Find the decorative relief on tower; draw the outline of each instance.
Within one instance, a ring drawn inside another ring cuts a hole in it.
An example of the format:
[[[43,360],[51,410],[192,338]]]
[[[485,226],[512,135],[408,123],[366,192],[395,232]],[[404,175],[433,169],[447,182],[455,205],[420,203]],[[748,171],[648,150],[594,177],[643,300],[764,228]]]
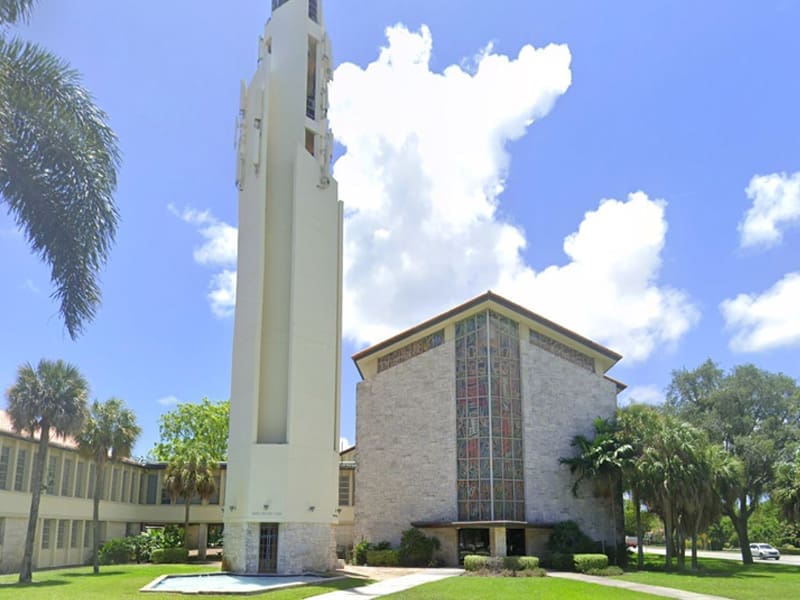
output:
[[[417,356],[444,343],[444,330],[442,329],[398,349],[384,356],[378,358],[378,372],[381,372]]]
[[[557,341],[531,329],[530,332],[530,343],[572,363],[591,372],[594,372],[594,359],[584,354]]]

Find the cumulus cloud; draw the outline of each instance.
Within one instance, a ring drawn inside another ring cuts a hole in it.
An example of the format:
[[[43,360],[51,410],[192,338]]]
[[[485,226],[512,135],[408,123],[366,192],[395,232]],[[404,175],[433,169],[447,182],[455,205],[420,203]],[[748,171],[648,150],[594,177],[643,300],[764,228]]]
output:
[[[236,267],[237,249],[237,228],[217,219],[208,211],[200,211],[190,208],[178,209],[171,204],[167,207],[173,214],[185,222],[195,227],[204,240],[203,244],[194,249],[193,256],[196,263],[216,269],[223,268],[212,275],[209,286],[208,299],[213,313],[221,318],[233,315],[235,304],[236,271],[230,267]]]
[[[331,91],[330,117],[337,139],[347,150],[333,168],[346,206],[345,243],[344,334],[358,343],[372,343],[490,288],[546,316],[622,351],[631,360],[645,359],[657,346],[676,342],[700,316],[684,292],[657,284],[667,225],[663,201],[650,199],[642,192],[631,194],[626,201],[603,200],[564,241],[564,250],[571,262],[536,272],[524,263],[521,253],[526,246],[525,232],[497,214],[510,163],[506,144],[523,136],[530,125],[547,114],[571,84],[570,53],[566,45],[524,46],[515,58],[495,54],[489,46],[475,57],[474,70],[449,65],[442,73],[430,71],[432,36],[426,26],[414,33],[400,25],[387,29],[388,44],[367,68],[345,63],[337,69]]]
[[[742,352],[757,352],[776,348],[800,345],[800,272],[794,272],[786,275],[769,289],[760,294],[740,294],[734,298],[724,300],[720,307],[728,328],[733,332],[729,345],[732,350]]]
[[[754,176],[746,189],[747,196],[753,201],[753,205],[747,212],[743,220],[739,225],[741,247],[759,246],[768,247],[782,243],[783,232],[786,228],[800,223],[800,171],[791,175],[780,173]]]
[[[179,400],[175,395],[170,395],[157,399],[157,403],[163,406],[171,406],[179,404]]]
[[[665,399],[665,394],[657,385],[650,384],[646,385],[632,386],[624,391],[620,398],[620,405],[623,406],[633,403],[637,403],[653,405],[662,405]]]

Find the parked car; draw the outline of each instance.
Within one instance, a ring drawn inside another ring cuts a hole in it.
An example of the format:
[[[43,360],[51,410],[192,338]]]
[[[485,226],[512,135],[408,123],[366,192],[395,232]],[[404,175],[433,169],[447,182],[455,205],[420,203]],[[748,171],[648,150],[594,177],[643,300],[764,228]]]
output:
[[[769,544],[765,543],[750,543],[750,549],[754,558],[766,559],[773,558],[776,560],[780,560],[780,552],[775,548]]]

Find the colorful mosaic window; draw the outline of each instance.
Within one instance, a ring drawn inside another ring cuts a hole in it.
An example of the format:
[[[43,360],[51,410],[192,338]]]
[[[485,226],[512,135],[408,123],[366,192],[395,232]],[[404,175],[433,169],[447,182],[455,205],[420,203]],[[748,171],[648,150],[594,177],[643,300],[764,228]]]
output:
[[[524,520],[524,489],[518,323],[489,310],[458,322],[455,326],[456,364],[457,463],[458,511],[460,520]]]
[[[378,372],[381,372],[417,356],[444,343],[444,330],[439,330],[421,339],[406,345],[384,356],[378,358]]]
[[[594,359],[553,339],[533,330],[530,330],[530,343],[543,349],[585,369],[594,372]]]

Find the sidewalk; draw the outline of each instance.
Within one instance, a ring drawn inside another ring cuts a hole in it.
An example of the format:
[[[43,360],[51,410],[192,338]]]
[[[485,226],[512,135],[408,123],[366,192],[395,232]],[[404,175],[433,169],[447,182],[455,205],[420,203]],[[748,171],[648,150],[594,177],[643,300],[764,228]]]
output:
[[[444,569],[439,568],[423,570],[409,575],[387,579],[370,585],[327,593],[312,597],[316,600],[367,600],[402,591],[424,584],[459,575],[463,573],[463,569]]]
[[[561,578],[625,589],[633,591],[682,600],[730,600],[724,597],[715,596],[659,586],[649,585],[611,578],[586,575],[578,573],[564,572],[556,572],[548,571],[548,577]]]

